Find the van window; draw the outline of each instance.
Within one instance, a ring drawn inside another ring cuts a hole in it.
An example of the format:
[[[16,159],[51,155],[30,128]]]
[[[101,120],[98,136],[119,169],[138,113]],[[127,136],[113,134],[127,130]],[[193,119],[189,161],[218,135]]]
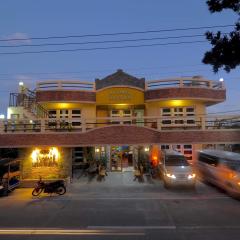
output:
[[[216,157],[205,154],[203,154],[201,153],[199,157],[199,161],[205,163],[209,165],[216,166],[217,166],[219,162],[219,159]]]
[[[240,172],[240,162],[234,161],[225,161],[224,164],[229,168],[234,171]]]
[[[165,165],[168,166],[188,166],[189,164],[184,156],[178,155],[167,155],[165,159]]]

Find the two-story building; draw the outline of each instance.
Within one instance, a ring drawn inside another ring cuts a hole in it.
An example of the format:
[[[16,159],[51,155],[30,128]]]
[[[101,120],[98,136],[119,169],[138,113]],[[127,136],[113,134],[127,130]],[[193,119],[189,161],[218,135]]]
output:
[[[22,179],[37,179],[40,175],[46,178],[59,178],[71,176],[74,168],[82,167],[86,162],[98,160],[105,163],[110,171],[131,171],[136,164],[150,160],[157,162],[160,150],[171,148],[180,151],[186,156],[190,163],[193,163],[196,157],[196,151],[201,149],[208,144],[240,143],[240,130],[234,128],[234,121],[240,116],[223,116],[207,115],[206,107],[223,102],[226,98],[226,92],[223,82],[207,80],[199,76],[175,78],[150,81],[132,76],[119,69],[117,72],[102,79],[97,79],[93,82],[71,81],[54,81],[38,82],[35,90],[31,91],[21,83],[19,93],[10,93],[10,105],[8,109],[8,119],[0,121],[0,148],[18,148],[22,162]]]

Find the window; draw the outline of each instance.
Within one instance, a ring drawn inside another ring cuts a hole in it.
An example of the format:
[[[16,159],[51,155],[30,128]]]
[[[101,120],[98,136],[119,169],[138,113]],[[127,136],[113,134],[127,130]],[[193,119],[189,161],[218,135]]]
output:
[[[187,166],[189,165],[185,157],[180,155],[167,155],[165,159],[165,165],[168,166]]]
[[[191,119],[188,119],[187,122],[187,124],[195,124],[195,120]]]
[[[175,120],[174,123],[177,124],[184,124],[184,121],[182,120]]]
[[[171,120],[162,120],[162,124],[171,124]]]
[[[171,116],[171,108],[163,108],[162,111],[162,116]]]
[[[163,150],[166,149],[170,149],[170,146],[168,145],[161,145],[161,149]]]
[[[72,122],[72,126],[75,127],[81,126],[81,123],[79,122]]]
[[[124,110],[123,113],[125,115],[130,115],[131,114],[131,110]]]
[[[195,119],[195,108],[191,106],[189,108],[189,106],[187,107],[183,107],[165,108],[161,108],[161,116],[163,117],[162,124],[182,125],[194,125],[196,124]],[[188,118],[191,116],[192,116],[192,118]],[[168,117],[170,118],[167,118]]]
[[[73,110],[72,109],[72,114],[76,114],[80,115],[81,114],[81,110],[77,109]]]
[[[187,113],[190,113],[188,112],[193,113],[194,112],[194,108],[192,107],[187,107],[186,110]]]
[[[56,110],[48,110],[49,119],[50,118],[56,118],[57,112]]]
[[[64,109],[62,110],[60,110],[60,118],[68,118],[68,115],[69,111]]]
[[[218,158],[216,157],[204,154],[201,153],[199,159],[199,161],[205,163],[209,165],[216,166],[217,166],[218,162]]]
[[[120,111],[118,110],[112,110],[111,114],[114,115],[119,115],[120,113]]]
[[[79,109],[73,109],[72,112],[71,117],[74,118],[81,118],[81,110]]]

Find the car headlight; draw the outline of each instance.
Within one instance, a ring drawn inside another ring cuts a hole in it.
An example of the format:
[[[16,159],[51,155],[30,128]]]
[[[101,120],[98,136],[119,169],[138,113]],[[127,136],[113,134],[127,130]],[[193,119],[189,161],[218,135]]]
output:
[[[194,174],[189,174],[188,177],[188,179],[192,179],[196,177],[196,174],[192,173]]]
[[[166,176],[173,179],[176,179],[176,176],[173,174],[167,173]]]

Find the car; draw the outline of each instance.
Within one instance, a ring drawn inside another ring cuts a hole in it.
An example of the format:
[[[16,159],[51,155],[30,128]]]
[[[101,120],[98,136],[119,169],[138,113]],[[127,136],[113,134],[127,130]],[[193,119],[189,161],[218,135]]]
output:
[[[7,159],[0,159],[0,196],[2,196],[6,195],[10,192],[12,191],[20,185],[20,161],[18,160],[11,159],[5,158]]]
[[[202,181],[210,183],[226,191],[230,195],[237,198],[240,198],[240,154],[232,152],[220,150],[207,149],[198,152],[198,154],[196,166],[199,176]]]
[[[194,188],[195,188],[196,180],[196,175],[194,171],[193,172],[193,168],[188,162],[184,155],[177,151],[171,150],[163,150],[161,154],[159,166],[160,170],[160,174],[163,180],[165,189],[166,188],[168,188],[172,186],[181,185],[188,186]]]

